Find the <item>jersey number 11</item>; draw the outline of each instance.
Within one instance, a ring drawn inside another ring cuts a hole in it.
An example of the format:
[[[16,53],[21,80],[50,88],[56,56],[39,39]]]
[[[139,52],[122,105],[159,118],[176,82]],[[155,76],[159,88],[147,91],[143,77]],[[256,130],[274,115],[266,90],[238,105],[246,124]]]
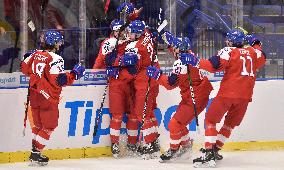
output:
[[[245,76],[249,76],[254,77],[253,68],[253,63],[251,62],[253,62],[251,57],[250,56],[246,56],[246,58],[242,56],[240,56],[240,58],[243,62],[243,65],[241,75]],[[250,64],[250,72],[247,71],[246,64],[247,60]]]

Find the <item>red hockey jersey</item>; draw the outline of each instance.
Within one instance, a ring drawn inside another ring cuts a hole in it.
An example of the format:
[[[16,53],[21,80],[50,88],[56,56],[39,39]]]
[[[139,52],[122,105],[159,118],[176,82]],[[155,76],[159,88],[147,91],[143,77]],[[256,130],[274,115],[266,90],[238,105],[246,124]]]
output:
[[[101,44],[100,50],[94,65],[93,68],[94,69],[104,69],[106,68],[105,59],[106,55],[110,53],[114,50],[116,45],[117,39],[112,36],[110,38],[106,38]],[[119,62],[125,51],[125,50],[127,43],[124,41],[118,41],[117,51],[118,49],[117,55],[118,55],[113,65],[114,66],[119,66]]]
[[[152,59],[154,56],[154,46],[153,41],[151,37],[151,33],[146,29],[143,35],[136,41],[134,41],[130,43],[126,46],[125,53],[132,53],[137,55],[139,60],[138,59],[138,63],[136,65],[138,72],[143,69],[146,69],[146,67],[151,65]],[[155,58],[154,60],[155,64],[157,62],[157,58]]]
[[[201,60],[199,66],[200,69],[209,70],[207,71],[213,72],[220,71],[224,71],[224,76],[221,82],[220,88],[218,92],[218,95],[223,97],[234,98],[251,99],[256,78],[256,70],[263,66],[265,62],[262,61],[266,59],[262,59],[261,53],[256,52],[254,48],[251,47],[243,48],[226,47],[218,52],[218,56],[220,56],[220,66],[218,69],[214,69],[211,63],[207,60]]]
[[[170,85],[168,82],[168,76],[163,74],[158,80],[159,84],[163,86],[167,89],[170,90],[175,88],[178,87],[181,89],[180,93],[183,100],[190,101],[192,100],[191,96],[190,87],[190,83],[189,81],[187,71],[188,73],[187,66],[183,65],[181,61],[179,59],[174,62],[173,71],[174,74],[177,74],[178,78],[176,83],[174,85]],[[199,69],[188,65],[189,69],[189,75],[192,81],[192,85],[194,93],[195,96],[204,95],[209,95],[213,88],[207,77],[203,77],[201,73],[200,75]]]
[[[60,74],[66,74],[67,76],[67,84],[65,85],[71,85],[76,77],[72,74],[64,72],[64,61],[62,57],[52,52],[50,52],[38,50],[34,53],[25,59],[21,64],[21,69],[24,74],[30,77],[30,89],[42,94],[46,99],[50,101],[55,103],[59,103],[59,97],[61,93],[62,89],[62,88],[57,82],[57,76]]]

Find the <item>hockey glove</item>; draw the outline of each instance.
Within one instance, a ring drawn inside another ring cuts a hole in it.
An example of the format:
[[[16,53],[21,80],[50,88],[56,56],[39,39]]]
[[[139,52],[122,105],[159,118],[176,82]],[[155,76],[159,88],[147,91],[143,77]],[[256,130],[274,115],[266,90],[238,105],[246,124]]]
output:
[[[121,4],[120,4],[118,8],[117,7],[117,12],[120,13],[124,11],[125,11],[126,14],[130,14],[133,13],[134,9],[134,7],[132,3],[125,2]]]
[[[167,31],[162,34],[162,38],[166,44],[170,46],[171,45],[172,45],[174,37],[173,36],[170,32]]]
[[[122,58],[122,62],[124,66],[132,66],[136,65],[136,64],[138,61],[138,56],[136,54],[130,53],[126,53]]]
[[[193,65],[191,66],[196,67],[199,63],[199,59],[192,54],[190,53],[181,53],[180,55],[180,59],[183,65]]]
[[[147,72],[146,73],[148,77],[153,78],[157,80],[158,80],[160,76],[162,73],[163,72],[159,69],[153,66],[148,66],[147,68]]]
[[[84,76],[85,72],[85,68],[79,64],[76,64],[73,69],[72,71],[71,69],[71,74],[72,72],[75,76],[75,80],[77,80]]]
[[[107,66],[112,66],[115,61],[117,57],[117,50],[114,49],[113,51],[107,54],[105,58],[105,62]]]
[[[107,77],[113,77],[117,79],[119,74],[119,68],[115,67],[110,67],[112,66],[106,68],[106,73]]]
[[[214,69],[218,69],[220,66],[220,56],[213,56],[209,58],[209,60],[212,65]]]

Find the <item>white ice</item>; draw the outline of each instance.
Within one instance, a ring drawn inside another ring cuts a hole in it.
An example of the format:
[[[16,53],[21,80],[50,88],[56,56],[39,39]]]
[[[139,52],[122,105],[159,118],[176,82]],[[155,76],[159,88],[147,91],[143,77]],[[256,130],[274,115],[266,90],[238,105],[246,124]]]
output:
[[[192,164],[192,160],[184,160],[176,162],[164,163],[159,163],[158,160],[153,159],[151,160],[142,160],[138,158],[128,158],[116,159],[109,157],[105,158],[80,159],[66,160],[51,160],[47,166],[43,167],[32,167],[28,166],[28,162],[22,163],[4,164],[0,164],[0,170],[17,169],[15,170],[31,169],[54,170],[181,170],[194,169]],[[228,170],[232,169],[235,170],[240,169],[257,170],[261,169],[282,170],[284,169],[284,151],[237,151],[233,152],[223,152],[224,160],[217,162],[217,168],[221,170]],[[199,156],[195,152],[193,157]]]

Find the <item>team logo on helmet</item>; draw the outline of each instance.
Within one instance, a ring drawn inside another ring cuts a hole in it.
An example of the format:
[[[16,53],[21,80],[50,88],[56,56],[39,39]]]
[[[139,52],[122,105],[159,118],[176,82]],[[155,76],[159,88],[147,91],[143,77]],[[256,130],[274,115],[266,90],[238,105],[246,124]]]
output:
[[[124,21],[116,19],[112,21],[110,25],[111,30],[114,31],[118,31],[124,23],[122,22]]]

